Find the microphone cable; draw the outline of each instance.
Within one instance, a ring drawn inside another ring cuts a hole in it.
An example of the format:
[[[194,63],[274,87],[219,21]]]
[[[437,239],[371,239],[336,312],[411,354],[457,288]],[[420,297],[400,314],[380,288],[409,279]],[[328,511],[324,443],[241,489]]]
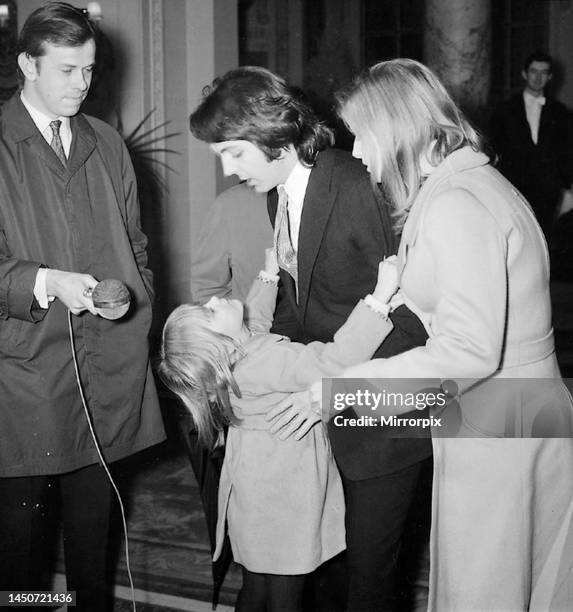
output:
[[[89,411],[82,386],[76,354],[72,323],[72,314],[68,309],[68,326],[71,349],[76,379],[82,403],[88,424],[101,465],[104,469],[114,491],[119,503],[121,513],[126,557],[126,565],[130,586],[133,610],[133,612],[136,612],[135,591],[130,565],[128,536],[127,529],[127,524],[124,507],[119,491],[113,479],[104,457],[94,429],[91,415]]]

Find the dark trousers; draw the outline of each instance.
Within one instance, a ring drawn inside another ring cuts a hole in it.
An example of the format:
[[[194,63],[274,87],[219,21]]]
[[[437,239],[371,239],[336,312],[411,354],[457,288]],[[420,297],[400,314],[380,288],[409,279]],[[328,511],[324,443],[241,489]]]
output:
[[[46,590],[50,587],[45,581],[47,572],[51,571],[50,558],[59,516],[62,517],[67,586],[68,591],[76,591],[77,602],[76,611],[105,612],[109,607],[110,600],[106,580],[106,563],[112,494],[111,485],[103,469],[97,464],[70,473],[54,476],[41,476],[10,478],[0,478],[0,590]]]
[[[370,479],[354,481],[343,478],[346,502],[346,533],[347,545],[346,558],[348,574],[348,597],[346,609],[350,612],[383,612],[397,610],[399,604],[397,594],[397,568],[406,524],[418,486],[422,463],[417,463],[398,472]],[[427,514],[431,510],[427,503]]]
[[[235,612],[303,612],[303,594],[306,575],[276,575],[251,572],[242,567],[243,583],[236,602]]]
[[[344,552],[324,563],[308,576],[303,596],[303,612],[345,612],[346,604],[348,589],[348,581],[346,563],[346,553]]]

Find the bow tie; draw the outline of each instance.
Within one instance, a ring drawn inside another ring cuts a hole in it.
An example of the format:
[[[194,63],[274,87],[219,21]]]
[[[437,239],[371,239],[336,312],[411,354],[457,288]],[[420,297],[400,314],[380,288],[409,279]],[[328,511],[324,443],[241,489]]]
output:
[[[538,96],[536,97],[529,94],[526,94],[526,100],[531,104],[541,106],[545,105],[546,99],[544,96]]]

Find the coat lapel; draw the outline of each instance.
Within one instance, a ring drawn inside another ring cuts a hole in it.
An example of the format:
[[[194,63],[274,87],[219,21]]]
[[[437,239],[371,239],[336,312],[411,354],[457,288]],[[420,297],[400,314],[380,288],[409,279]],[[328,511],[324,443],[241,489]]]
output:
[[[26,144],[30,146],[31,151],[41,159],[44,165],[50,168],[56,174],[63,178],[67,175],[67,169],[62,164],[56,154],[40,133],[36,127],[36,134],[26,140]]]
[[[330,214],[336,198],[337,192],[332,189],[332,175],[334,163],[334,158],[325,152],[321,152],[311,172],[303,204],[298,246],[298,261],[299,297],[298,301],[303,320],[306,310],[312,273]]]
[[[521,93],[518,97],[516,101],[515,109],[516,115],[518,119],[518,125],[525,143],[533,146],[533,141],[531,136],[531,132],[527,118],[525,107],[525,102],[523,99],[523,94]]]
[[[71,118],[72,142],[67,168],[63,166],[55,153],[39,131],[20,99],[19,94],[15,96],[5,104],[2,113],[9,131],[16,142],[22,142],[28,146],[32,152],[40,158],[45,166],[62,178],[72,176],[84,163],[94,150],[96,141],[95,133],[83,115],[77,115]]]
[[[551,125],[553,112],[552,111],[552,102],[550,98],[546,98],[546,102],[542,107],[540,117],[538,135],[538,146],[545,144],[545,138],[547,137],[550,126]]]
[[[67,170],[72,177],[79,168],[83,167],[87,159],[92,153],[96,145],[96,137],[93,129],[83,115],[79,114],[71,118],[72,143],[69,156]]]
[[[337,192],[332,186],[332,178],[335,158],[324,151],[319,154],[316,162],[311,172],[304,199],[299,233],[297,262],[298,266],[298,301],[296,294],[294,283],[289,274],[281,272],[281,276],[286,292],[297,308],[301,321],[304,321],[309,295],[309,289],[315,264],[329,217],[336,199]],[[278,196],[275,189],[268,193],[267,202],[269,214],[273,227],[278,203]]]
[[[408,257],[415,245],[427,206],[427,202],[432,199],[442,184],[451,176],[458,172],[489,164],[489,159],[486,154],[474,151],[468,146],[453,152],[436,167],[423,184],[408,214],[403,230],[399,247],[397,265],[400,278],[407,263]]]
[[[399,279],[407,263],[410,252],[415,245],[417,234],[419,227],[419,221],[423,206],[415,202],[409,212],[403,228],[397,255],[397,266]]]
[[[23,104],[18,93],[4,105],[2,113],[7,130],[10,134],[16,143],[23,143],[23,145],[29,147],[32,153],[40,158],[43,164],[56,174],[63,178],[66,174],[66,169],[62,164],[53,150],[39,131]]]

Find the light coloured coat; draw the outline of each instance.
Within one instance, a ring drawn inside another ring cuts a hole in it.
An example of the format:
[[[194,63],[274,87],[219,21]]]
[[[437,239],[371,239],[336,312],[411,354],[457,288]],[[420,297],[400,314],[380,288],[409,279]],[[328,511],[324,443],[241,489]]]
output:
[[[448,156],[427,178],[407,218],[398,254],[402,293],[408,306],[422,319],[430,337],[425,345],[388,359],[376,359],[344,372],[347,377],[400,378],[406,374],[412,378],[456,379],[462,392],[460,421],[456,437],[433,437],[435,463],[431,543],[430,610],[438,612],[534,610],[538,612],[570,609],[572,598],[571,560],[573,556],[573,441],[569,438],[527,438],[537,423],[530,412],[548,405],[554,412],[548,421],[553,435],[570,436],[571,398],[562,383],[554,352],[549,285],[549,262],[545,241],[532,211],[519,193],[490,165],[486,155],[464,148]],[[533,398],[522,392],[532,389],[532,379],[545,379],[550,398],[538,393]],[[513,394],[510,379],[523,379],[518,388],[525,401]],[[522,430],[516,430],[516,413],[522,416]]]
[[[233,411],[241,421],[239,426],[229,428],[225,458],[220,481],[216,559],[220,553],[226,519],[235,560],[253,572],[289,575],[308,573],[345,548],[344,503],[341,480],[334,461],[324,426],[319,423],[301,440],[282,440],[268,431],[270,424],[265,419],[266,413],[289,393],[305,390],[313,382],[323,376],[334,376],[348,366],[369,358],[392,329],[392,323],[361,301],[330,343],[313,342],[307,345],[292,342],[285,337],[269,333],[276,296],[276,286],[256,280],[247,302],[250,328],[255,333],[244,347],[245,355],[236,365],[234,372],[242,396],[232,398]]]

